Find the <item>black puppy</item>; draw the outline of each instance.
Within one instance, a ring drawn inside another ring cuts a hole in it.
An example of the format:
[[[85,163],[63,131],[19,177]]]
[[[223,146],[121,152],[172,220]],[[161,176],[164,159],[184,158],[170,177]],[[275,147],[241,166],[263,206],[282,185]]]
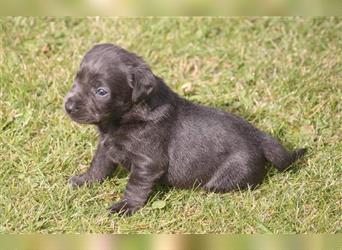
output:
[[[217,192],[227,192],[235,189],[252,188],[261,183],[266,173],[265,165],[268,160],[280,171],[287,169],[289,165],[305,153],[305,148],[289,152],[277,141],[236,115],[192,103],[182,98],[168,88],[162,79],[154,75],[147,64],[138,56],[112,44],[100,44],[92,48],[83,59],[71,90],[65,98],[65,110],[75,122],[96,125],[100,136],[95,155],[87,172],[71,178],[70,183],[74,186],[101,181],[112,175],[119,163],[131,172],[122,201],[111,206],[110,211],[131,214],[145,205],[154,186],[157,182],[181,188],[191,188],[196,183],[206,190]]]

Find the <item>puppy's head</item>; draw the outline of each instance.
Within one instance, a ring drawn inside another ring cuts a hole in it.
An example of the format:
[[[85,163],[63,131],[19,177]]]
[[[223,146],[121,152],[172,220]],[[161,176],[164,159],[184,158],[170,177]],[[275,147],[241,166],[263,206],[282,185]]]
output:
[[[65,98],[64,106],[67,113],[73,120],[80,123],[97,124],[110,120],[118,120],[136,104],[150,97],[155,89],[157,82],[155,77],[145,62],[139,57],[117,46],[110,44],[101,44],[95,46],[87,52],[83,59],[71,89]]]

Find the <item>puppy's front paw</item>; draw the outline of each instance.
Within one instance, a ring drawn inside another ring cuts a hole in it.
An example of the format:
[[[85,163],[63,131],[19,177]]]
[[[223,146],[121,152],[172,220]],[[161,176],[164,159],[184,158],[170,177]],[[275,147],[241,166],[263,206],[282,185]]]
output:
[[[69,179],[69,183],[72,187],[77,188],[75,187],[79,187],[87,183],[88,181],[89,183],[89,179],[87,175],[85,174],[87,173],[82,173],[84,174],[76,175],[74,176]]]
[[[113,204],[109,209],[110,213],[118,213],[121,215],[125,215],[130,216],[134,213],[139,209],[139,207],[131,205],[125,200],[123,200]]]

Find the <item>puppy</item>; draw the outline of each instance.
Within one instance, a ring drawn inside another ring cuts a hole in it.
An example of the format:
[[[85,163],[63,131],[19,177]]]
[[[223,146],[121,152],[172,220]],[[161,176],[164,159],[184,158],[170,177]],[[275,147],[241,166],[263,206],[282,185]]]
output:
[[[289,152],[276,140],[236,115],[200,105],[194,104],[180,97],[167,86],[162,79],[153,74],[149,66],[138,56],[112,44],[101,44],[95,46],[84,56],[70,92],[66,96],[64,106],[71,119],[79,123],[96,125],[99,132],[99,141],[90,168],[84,173],[73,177],[69,180],[72,186],[101,182],[112,175],[119,163],[131,173],[122,200],[110,206],[110,212],[131,214],[145,205],[156,182],[179,188],[192,188],[195,184],[208,191],[226,192],[238,189],[253,188],[261,183],[266,173],[265,163],[269,160],[278,170],[283,171],[293,162],[305,154],[305,148]]]

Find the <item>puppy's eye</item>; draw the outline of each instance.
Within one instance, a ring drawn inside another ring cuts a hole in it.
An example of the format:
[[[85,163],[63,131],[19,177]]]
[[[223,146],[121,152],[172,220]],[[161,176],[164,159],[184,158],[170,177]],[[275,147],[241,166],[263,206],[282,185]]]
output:
[[[102,88],[98,88],[95,93],[97,94],[95,95],[103,96],[107,95],[108,92],[104,89]]]

